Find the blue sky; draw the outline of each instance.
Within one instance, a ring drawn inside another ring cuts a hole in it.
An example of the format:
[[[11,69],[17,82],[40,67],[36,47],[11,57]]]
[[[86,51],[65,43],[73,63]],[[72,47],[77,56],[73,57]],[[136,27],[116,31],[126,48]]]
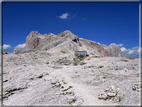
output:
[[[47,34],[50,32],[56,34],[56,35],[66,30],[69,30],[80,38],[82,38],[90,40],[104,44],[108,46],[113,43],[120,47],[124,54],[135,57],[139,57],[139,52],[142,48],[139,48],[139,3],[3,3],[3,16],[2,14],[3,22],[3,51],[9,52],[13,52],[13,48],[22,48],[25,46],[26,38],[31,31],[37,31],[42,34]]]

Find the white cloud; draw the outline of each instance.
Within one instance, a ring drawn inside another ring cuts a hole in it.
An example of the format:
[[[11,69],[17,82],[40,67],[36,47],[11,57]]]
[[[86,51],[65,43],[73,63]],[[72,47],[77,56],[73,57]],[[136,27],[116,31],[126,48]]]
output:
[[[122,52],[127,51],[127,49],[123,47],[121,49]]]
[[[3,46],[3,50],[6,50],[11,48],[11,46],[9,45],[4,44]]]
[[[133,47],[130,49],[134,50],[138,50],[139,48],[139,46],[135,46],[137,47]]]
[[[133,54],[135,52],[132,50],[128,50],[130,51],[126,54]]]
[[[123,46],[123,44],[119,44],[116,46],[121,47]]]
[[[66,18],[70,15],[67,13],[65,13],[60,16],[59,17],[59,18],[64,19],[68,19]]]
[[[119,44],[111,43],[119,47],[123,53],[124,54],[125,54],[132,57],[137,58],[139,58],[139,53],[140,55],[142,53],[142,48],[141,48],[138,46],[133,47],[128,49],[128,48],[123,47],[122,48],[123,44]],[[141,52],[141,53],[140,53],[140,52]]]
[[[15,47],[16,48],[24,49],[22,48],[24,48],[26,44],[24,43],[22,44],[20,44]]]
[[[124,45],[122,44],[111,43],[110,45],[113,44],[119,47],[122,47]]]

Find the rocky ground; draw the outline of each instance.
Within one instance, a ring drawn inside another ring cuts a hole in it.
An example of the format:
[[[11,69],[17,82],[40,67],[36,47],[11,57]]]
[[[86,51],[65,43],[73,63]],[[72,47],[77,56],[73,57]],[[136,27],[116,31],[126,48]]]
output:
[[[140,74],[141,76],[140,70],[139,59],[133,59],[133,60],[122,57],[101,57],[91,56],[84,58],[86,59],[80,58],[76,58],[71,55],[69,56],[66,54],[63,55],[63,52],[58,53],[47,51],[38,51],[34,52],[19,54],[14,54],[12,53],[3,55],[3,104],[6,105],[106,105],[140,105],[141,102],[140,97],[141,93],[140,78]]]

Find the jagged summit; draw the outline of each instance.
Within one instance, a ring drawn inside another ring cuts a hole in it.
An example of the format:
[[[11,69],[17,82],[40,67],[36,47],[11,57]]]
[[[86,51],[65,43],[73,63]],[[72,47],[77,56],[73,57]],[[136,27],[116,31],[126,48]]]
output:
[[[73,33],[69,30],[65,30],[64,32],[71,33]]]
[[[100,56],[111,57],[126,57],[122,52],[119,47],[118,47],[114,44],[109,45],[111,46],[102,45],[104,44],[99,44],[93,41],[88,40],[80,38],[74,34],[70,31],[69,30],[65,30],[65,31],[60,33],[57,35],[50,33],[42,35],[43,34],[38,33],[38,31],[33,31],[27,36],[26,41],[26,46],[24,48],[21,52],[22,53],[35,51],[39,50],[56,51],[65,51],[67,54],[74,55],[74,51],[88,51],[86,52],[90,55]],[[20,53],[19,50],[18,53]]]
[[[38,32],[39,31],[31,31],[29,35],[36,34],[37,36]]]
[[[56,35],[54,34],[50,32],[51,33],[45,34],[48,35]]]
[[[62,37],[69,35],[73,35],[71,36],[75,35],[71,32],[72,31],[66,30],[65,31],[58,34],[57,36]]]

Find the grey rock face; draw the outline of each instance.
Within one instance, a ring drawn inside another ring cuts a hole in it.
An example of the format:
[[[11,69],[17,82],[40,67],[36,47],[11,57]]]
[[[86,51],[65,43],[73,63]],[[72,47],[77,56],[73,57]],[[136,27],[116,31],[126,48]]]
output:
[[[119,47],[115,46],[117,45],[111,44],[110,47],[112,56],[117,57],[118,56],[119,57],[123,57],[123,54]]]
[[[26,41],[26,45],[23,50],[23,52],[30,52],[35,50],[39,44],[40,40],[41,39],[37,36],[41,35],[36,31],[33,31],[27,36]]]
[[[92,41],[83,39],[80,39],[80,41],[81,41],[86,45],[93,48],[94,49],[96,49],[100,54],[101,52],[102,57],[103,56],[109,57],[107,56],[115,57],[126,57],[126,55],[124,56],[122,52],[119,47],[115,46],[117,45],[111,44],[110,46],[102,45]]]
[[[26,45],[24,49],[23,48],[23,52],[27,52],[31,50],[31,51],[38,50],[48,50],[55,47],[60,44],[66,41],[73,41],[77,43],[77,44],[81,44],[79,42],[79,38],[73,34],[69,31],[65,31],[57,35],[55,35],[51,33],[42,35],[40,34],[36,31],[32,31],[28,36],[26,39]]]

